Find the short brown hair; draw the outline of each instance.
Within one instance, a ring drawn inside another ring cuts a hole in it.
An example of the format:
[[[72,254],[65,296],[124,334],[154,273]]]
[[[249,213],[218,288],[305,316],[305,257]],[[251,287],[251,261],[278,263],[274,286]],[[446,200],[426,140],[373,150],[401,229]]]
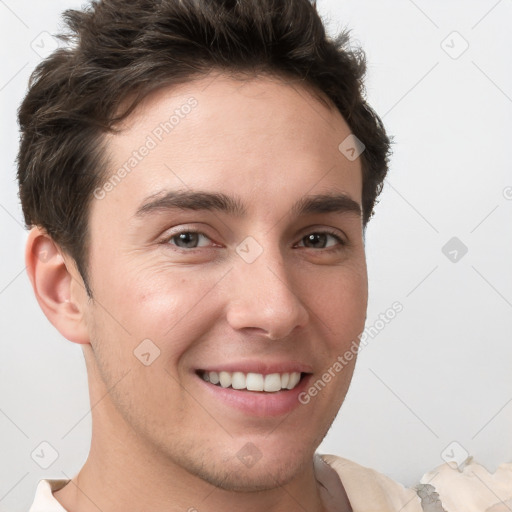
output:
[[[147,94],[161,87],[185,83],[215,70],[231,73],[264,73],[297,79],[326,97],[338,108],[353,133],[366,146],[361,158],[363,173],[363,225],[370,219],[387,171],[391,143],[380,119],[365,100],[363,80],[366,70],[364,52],[350,49],[348,31],[344,30],[333,38],[328,36],[314,4],[307,0],[104,0],[94,1],[81,11],[68,9],[63,15],[69,31],[59,37],[68,43],[39,64],[31,76],[28,92],[19,110],[21,138],[18,160],[18,175],[21,202],[27,227],[35,225],[42,227],[62,249],[73,257],[83,278],[88,294],[93,297],[88,282],[88,213],[94,190],[105,178],[107,171],[107,156],[102,145],[104,133],[115,131],[116,124],[127,116]]]

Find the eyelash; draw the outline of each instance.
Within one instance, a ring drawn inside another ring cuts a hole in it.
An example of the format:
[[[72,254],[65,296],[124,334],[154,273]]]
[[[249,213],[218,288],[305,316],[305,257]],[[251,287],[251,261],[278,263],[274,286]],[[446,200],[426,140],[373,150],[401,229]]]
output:
[[[175,233],[171,236],[164,239],[161,243],[171,245],[173,246],[173,250],[186,252],[189,253],[193,253],[203,248],[199,247],[189,249],[178,247],[170,243],[170,241],[179,236],[183,234],[187,234],[189,233],[201,235],[210,240],[208,236],[201,232],[197,230],[191,229],[185,229],[185,230]],[[339,247],[329,248],[323,248],[318,250],[327,251],[338,251],[348,244],[341,238],[337,232],[327,229],[320,231],[314,231],[302,237],[300,241],[301,241],[309,235],[312,234],[322,234],[329,235],[336,239],[339,243]],[[312,248],[310,249],[317,250]]]

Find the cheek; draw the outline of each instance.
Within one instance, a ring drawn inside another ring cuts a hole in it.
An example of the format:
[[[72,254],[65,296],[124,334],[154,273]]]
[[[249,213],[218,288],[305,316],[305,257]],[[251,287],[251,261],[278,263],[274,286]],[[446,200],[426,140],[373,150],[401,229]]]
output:
[[[359,335],[364,328],[368,296],[368,290],[366,268],[363,263],[359,265],[331,270],[323,279],[316,275],[316,279],[310,281],[307,286],[310,291],[308,302],[327,329],[327,335],[329,339],[335,338],[337,343],[344,342],[349,338]]]
[[[175,333],[186,324],[189,324],[189,314],[207,291],[207,283],[190,275],[186,275],[179,269],[144,267],[138,266],[131,262],[119,263],[115,268],[103,266],[94,274],[97,278],[93,292],[96,303],[94,315],[97,328],[104,335],[111,336],[114,344],[135,346],[145,339],[149,339],[162,349],[164,339],[176,338]]]
[[[125,296],[120,304],[119,315],[127,326],[132,338],[139,340],[149,339],[160,349],[164,360],[176,362],[184,352],[200,340],[201,336],[209,330],[214,314],[208,307],[214,295],[210,290],[217,279],[202,278],[197,272],[193,276],[189,269],[167,271],[148,272],[146,273],[138,272],[134,278],[126,280],[119,292]]]

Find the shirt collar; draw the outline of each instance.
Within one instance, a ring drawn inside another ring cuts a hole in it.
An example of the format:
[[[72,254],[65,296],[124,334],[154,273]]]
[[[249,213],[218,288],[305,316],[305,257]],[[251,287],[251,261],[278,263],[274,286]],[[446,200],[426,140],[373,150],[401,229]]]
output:
[[[67,479],[44,479],[39,481],[36,490],[34,502],[28,512],[68,512],[55,498],[52,493],[53,492],[57,491],[66,485],[71,480]]]

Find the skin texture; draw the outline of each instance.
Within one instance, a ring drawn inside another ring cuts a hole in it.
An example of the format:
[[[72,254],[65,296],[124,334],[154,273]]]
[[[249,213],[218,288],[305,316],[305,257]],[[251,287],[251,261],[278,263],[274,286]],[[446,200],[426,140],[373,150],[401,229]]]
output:
[[[361,204],[362,178],[360,158],[350,162],[337,148],[351,131],[337,110],[324,105],[302,85],[263,75],[242,81],[218,73],[172,89],[164,88],[148,97],[128,119],[120,133],[106,138],[111,174],[124,164],[160,123],[193,96],[198,104],[102,199],[92,199],[90,214],[91,246],[89,268],[93,300],[89,300],[73,261],[37,227],[30,232],[26,255],[28,271],[38,301],[50,321],[68,340],[81,344],[87,365],[93,423],[91,452],[79,475],[54,495],[68,511],[85,512],[197,510],[212,512],[227,510],[261,511],[324,510],[312,458],[343,402],[353,374],[355,358],[307,404],[278,417],[255,417],[207,396],[195,369],[237,361],[297,361],[311,366],[314,382],[347,350],[364,328],[367,302],[367,278],[361,217],[353,212],[309,214],[300,218],[290,214],[293,203],[307,195],[338,192]],[[239,196],[248,211],[243,219],[222,212],[162,210],[138,219],[133,215],[146,198],[165,190],[200,190]],[[235,250],[250,235],[263,250],[254,262],[248,264]],[[159,348],[159,356],[147,367],[133,353],[145,338]],[[261,458],[249,468],[236,456],[248,442],[256,447]],[[192,229],[206,235],[186,244],[170,236]],[[331,228],[345,241],[344,246],[329,234],[310,244],[306,235],[322,233]]]

